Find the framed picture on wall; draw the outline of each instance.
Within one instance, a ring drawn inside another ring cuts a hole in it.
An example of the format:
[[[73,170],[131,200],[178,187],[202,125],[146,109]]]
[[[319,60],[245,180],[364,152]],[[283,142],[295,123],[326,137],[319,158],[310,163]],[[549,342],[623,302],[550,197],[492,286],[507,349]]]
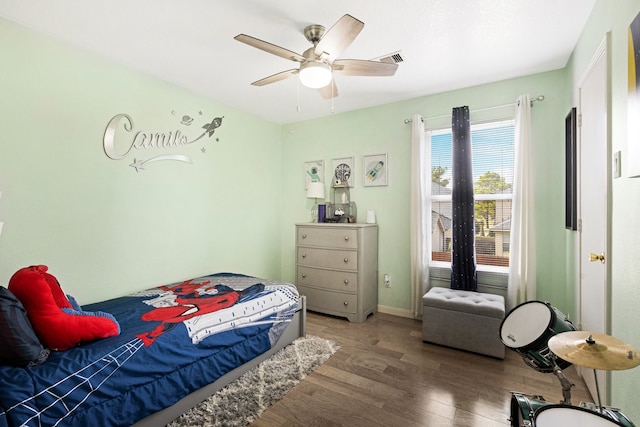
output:
[[[387,154],[379,154],[377,155],[367,155],[363,157],[363,186],[384,186],[388,185],[388,158]]]
[[[310,182],[324,182],[324,160],[317,160],[315,161],[309,161],[304,163],[305,189],[307,189]]]
[[[576,127],[577,110],[574,106],[565,118],[565,185],[565,222],[566,229],[573,230],[577,230],[577,166]]]
[[[627,128],[627,142],[626,171],[628,177],[640,177],[640,124],[637,118],[640,117],[640,62],[639,58],[640,50],[640,12],[633,19],[628,28],[628,41],[629,59],[627,74],[628,78],[627,107],[627,115],[628,119]]]
[[[347,187],[354,187],[354,157],[347,157],[345,158],[338,158],[332,160],[332,186],[343,186],[346,181]]]

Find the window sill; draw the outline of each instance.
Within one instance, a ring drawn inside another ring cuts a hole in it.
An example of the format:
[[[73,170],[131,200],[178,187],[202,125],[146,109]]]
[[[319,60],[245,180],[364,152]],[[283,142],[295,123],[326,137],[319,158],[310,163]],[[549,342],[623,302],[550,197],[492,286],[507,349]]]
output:
[[[509,271],[509,267],[494,266],[486,265],[476,265],[476,271],[481,272],[495,273],[508,275]],[[447,262],[432,261],[429,265],[429,268],[443,269],[450,270],[451,268],[451,264]]]

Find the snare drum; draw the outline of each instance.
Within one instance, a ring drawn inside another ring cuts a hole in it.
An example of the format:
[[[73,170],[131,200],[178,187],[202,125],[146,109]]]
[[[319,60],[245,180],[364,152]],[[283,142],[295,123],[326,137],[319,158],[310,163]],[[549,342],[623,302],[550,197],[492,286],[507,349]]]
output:
[[[512,392],[510,411],[510,419],[512,427],[527,427],[532,426],[534,416],[537,410],[543,406],[551,404],[546,402],[542,396],[533,396],[520,393]]]
[[[532,426],[537,427],[575,426],[584,427],[611,427],[616,426],[633,427],[634,425],[629,419],[616,409],[608,408],[603,408],[603,413],[581,407],[561,405],[548,405],[539,408],[534,414]]]
[[[553,372],[553,364],[551,360],[551,353],[548,347],[548,341],[552,336],[564,332],[577,330],[573,324],[564,314],[548,303],[537,301],[529,301],[519,305],[510,311],[502,322],[500,329],[500,336],[504,345],[520,354],[527,365],[541,372]],[[572,364],[556,357],[556,364],[562,369],[566,368]]]

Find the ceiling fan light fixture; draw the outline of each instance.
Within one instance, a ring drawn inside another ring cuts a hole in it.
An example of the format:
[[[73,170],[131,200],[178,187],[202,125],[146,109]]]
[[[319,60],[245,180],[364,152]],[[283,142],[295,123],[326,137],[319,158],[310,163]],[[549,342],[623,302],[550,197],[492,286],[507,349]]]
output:
[[[300,65],[299,76],[301,82],[304,86],[315,89],[321,88],[326,86],[332,81],[332,74],[330,65],[322,62],[312,61],[311,62],[307,62]]]

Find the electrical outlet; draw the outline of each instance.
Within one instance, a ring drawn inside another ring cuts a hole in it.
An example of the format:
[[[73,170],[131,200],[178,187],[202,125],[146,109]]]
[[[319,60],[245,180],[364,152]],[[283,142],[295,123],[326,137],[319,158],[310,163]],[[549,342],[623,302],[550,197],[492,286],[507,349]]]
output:
[[[391,287],[390,276],[389,274],[384,274],[384,281],[385,287],[389,288]]]

